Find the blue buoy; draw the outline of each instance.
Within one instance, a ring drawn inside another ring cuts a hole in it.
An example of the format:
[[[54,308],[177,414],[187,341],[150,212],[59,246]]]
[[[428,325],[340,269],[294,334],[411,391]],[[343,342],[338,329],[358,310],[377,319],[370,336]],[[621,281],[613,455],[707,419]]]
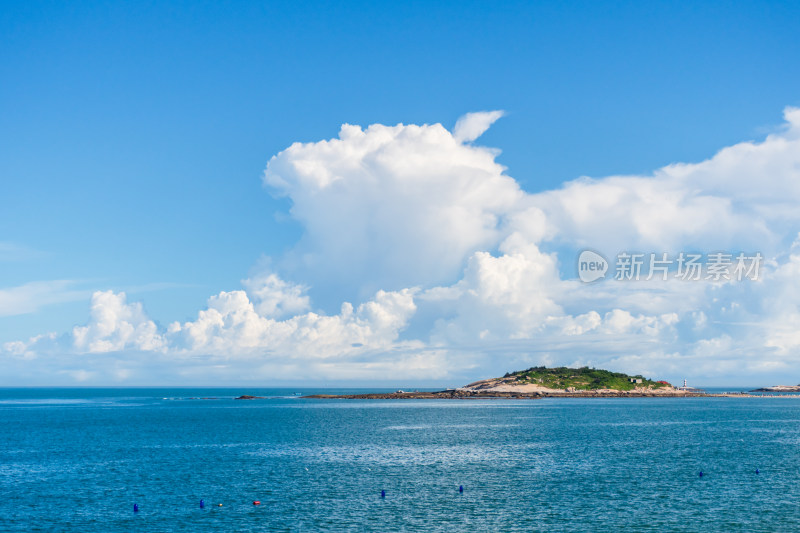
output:
[[[204,505],[204,501],[202,498],[199,503],[199,505],[201,509],[204,508],[205,504]]]
[[[757,474],[760,474],[760,472],[758,468],[755,470],[756,475]]]
[[[138,504],[134,503],[133,509],[134,513],[138,513],[139,509]]]
[[[459,488],[459,492],[462,493],[463,493],[464,490],[462,485],[460,485]]]
[[[381,498],[385,498],[386,495],[385,490],[381,490]]]
[[[699,477],[703,477],[704,474],[703,471],[700,471],[699,473]]]

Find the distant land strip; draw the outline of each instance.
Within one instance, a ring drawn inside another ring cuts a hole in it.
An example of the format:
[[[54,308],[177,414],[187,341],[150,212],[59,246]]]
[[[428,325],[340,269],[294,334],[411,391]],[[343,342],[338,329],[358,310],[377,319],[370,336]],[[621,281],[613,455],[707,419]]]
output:
[[[593,398],[632,398],[655,397],[661,398],[714,397],[764,397],[757,392],[781,393],[800,392],[800,386],[780,386],[768,387],[748,392],[707,393],[703,390],[687,386],[685,381],[683,387],[676,387],[664,380],[654,380],[642,376],[586,367],[576,368],[563,367],[549,368],[541,366],[508,373],[501,377],[480,380],[461,387],[432,392],[406,391],[401,390],[391,393],[373,393],[337,395],[323,394],[303,396],[312,399],[492,399]],[[779,395],[785,397],[800,397],[792,394]]]
[[[457,389],[451,390],[428,392],[406,392],[351,394],[338,395],[322,394],[303,396],[304,399],[402,399],[406,400],[421,399],[520,399],[533,400],[547,398],[636,398],[647,397],[660,398],[713,397],[763,397],[759,395],[753,395],[746,392],[728,393],[672,392],[628,391],[539,392],[526,393],[520,392],[478,391]]]

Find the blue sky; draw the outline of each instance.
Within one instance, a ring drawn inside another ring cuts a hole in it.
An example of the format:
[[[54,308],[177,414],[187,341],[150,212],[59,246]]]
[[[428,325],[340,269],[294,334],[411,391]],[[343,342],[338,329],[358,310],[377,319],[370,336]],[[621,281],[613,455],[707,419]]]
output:
[[[646,309],[631,305],[629,296],[608,297],[596,310],[591,301],[538,292],[530,298],[553,301],[556,309],[515,309],[531,318],[523,331],[493,333],[488,319],[497,309],[452,328],[487,327],[492,341],[474,342],[442,333],[462,311],[420,294],[464,282],[477,252],[503,255],[503,222],[483,236],[472,235],[449,261],[433,261],[425,272],[383,264],[375,249],[421,253],[404,242],[427,223],[413,214],[470,196],[436,200],[436,190],[421,189],[401,202],[364,194],[364,181],[343,190],[351,213],[403,206],[394,219],[398,226],[376,224],[371,216],[337,219],[336,195],[319,204],[303,195],[301,171],[286,189],[261,180],[269,161],[295,143],[316,143],[339,136],[341,125],[441,125],[450,131],[465,113],[504,109],[505,115],[468,146],[499,149],[495,160],[526,197],[472,208],[505,221],[521,201],[537,205],[549,221],[558,219],[544,195],[582,176],[650,176],[665,165],[708,161],[723,148],[792,130],[783,109],[800,106],[799,5],[790,2],[680,3],[445,3],[121,3],[6,2],[0,8],[0,184],[0,343],[9,362],[0,384],[196,383],[237,382],[252,379],[237,363],[215,375],[220,351],[265,365],[256,379],[279,382],[303,379],[300,344],[273,350],[274,339],[242,349],[169,341],[150,347],[126,341],[78,346],[73,328],[93,325],[90,309],[103,308],[96,294],[125,294],[125,305],[142,305],[138,324],[153,323],[159,336],[167,335],[170,324],[195,322],[214,294],[243,290],[243,280],[274,279],[267,287],[300,299],[270,319],[314,314],[341,317],[341,303],[370,304],[376,291],[417,290],[395,329],[360,351],[333,351],[317,375],[328,381],[380,381],[390,378],[447,382],[539,362],[603,364],[682,378],[681,367],[662,363],[670,357],[637,350],[634,338],[623,350],[641,359],[622,361],[608,355],[616,348],[585,355],[585,347],[566,349],[546,327],[547,320],[624,310],[634,317],[679,315],[669,354],[697,353],[699,341],[729,342],[759,351],[737,335],[742,326],[685,336],[688,318],[718,297],[698,295],[697,309]],[[607,256],[626,246],[655,252],[694,248],[750,250],[766,241],[765,254],[785,266],[799,228],[792,217],[766,221],[743,216],[767,209],[749,193],[710,181],[698,187],[729,202],[744,224],[765,225],[769,234],[680,233],[670,238],[608,242]],[[541,252],[553,254],[559,280],[575,277],[571,261],[580,247],[604,245],[568,231],[565,222],[550,235],[529,237]],[[712,357],[698,379],[745,379],[735,364],[715,371]],[[345,220],[353,243],[313,229]],[[763,307],[766,291],[729,297],[747,308]],[[777,198],[792,199],[780,185],[795,176],[762,185]],[[779,363],[789,366],[797,346],[784,342]],[[435,146],[414,141],[400,160]],[[52,332],[53,346],[32,345],[30,339]],[[348,276],[337,254],[346,254],[357,275]],[[764,379],[784,374],[783,367],[766,365]],[[336,165],[318,153],[302,155],[322,165]],[[439,177],[455,187],[459,175],[448,170]],[[393,178],[377,173],[372,178],[387,185]],[[386,233],[371,236],[358,222]],[[764,180],[759,170],[741,181]],[[465,368],[450,374],[441,368],[460,365]],[[274,164],[295,164],[289,155]],[[259,305],[251,282],[248,297]]]

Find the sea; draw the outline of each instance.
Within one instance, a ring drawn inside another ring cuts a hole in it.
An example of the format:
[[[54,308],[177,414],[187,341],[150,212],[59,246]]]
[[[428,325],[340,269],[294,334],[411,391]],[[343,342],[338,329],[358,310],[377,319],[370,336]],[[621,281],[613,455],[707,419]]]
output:
[[[0,531],[150,532],[479,531],[800,531],[800,397],[710,398],[635,398],[508,400],[318,400],[301,398],[304,394],[351,393],[355,390],[241,388],[232,389],[144,388],[34,388],[0,389]],[[235,400],[241,393],[266,397],[258,400]]]

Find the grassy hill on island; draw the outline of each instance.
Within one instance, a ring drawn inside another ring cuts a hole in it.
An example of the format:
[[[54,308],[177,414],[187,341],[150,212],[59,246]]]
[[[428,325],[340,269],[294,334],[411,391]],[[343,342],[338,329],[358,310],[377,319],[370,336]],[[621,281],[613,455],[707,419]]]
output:
[[[563,389],[572,388],[579,390],[614,389],[624,391],[632,390],[637,387],[649,387],[656,388],[671,387],[666,381],[654,381],[639,375],[631,375],[586,367],[578,368],[556,367],[558,368],[533,367],[526,370],[506,374],[502,380],[508,384],[536,384],[555,389]],[[631,380],[641,380],[640,384]]]

